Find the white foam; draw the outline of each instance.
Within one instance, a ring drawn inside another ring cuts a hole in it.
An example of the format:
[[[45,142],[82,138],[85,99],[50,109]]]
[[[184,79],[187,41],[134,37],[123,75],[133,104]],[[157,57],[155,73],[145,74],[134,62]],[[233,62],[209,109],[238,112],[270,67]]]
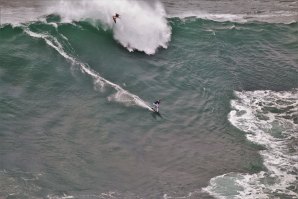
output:
[[[93,198],[102,199],[108,199],[125,198],[137,198],[135,199],[142,198],[135,195],[124,196],[124,194],[119,192],[111,191],[107,191],[109,192],[105,192],[97,194],[85,194],[73,195],[75,196],[65,194],[65,193],[61,195],[53,195],[55,194],[47,195],[47,198],[50,199],[68,199],[72,198],[89,199]]]
[[[64,194],[62,195],[64,196],[51,195],[47,195],[47,198],[50,199],[72,199],[76,197],[70,195]]]
[[[164,194],[163,197],[163,199],[190,199],[193,195],[193,194],[197,192],[191,192],[186,195],[184,196],[169,196],[168,194]]]
[[[227,14],[221,13],[223,14],[217,13],[210,13],[202,11],[187,11],[189,12],[185,12],[177,14],[172,14],[167,17],[175,17],[182,18],[182,19],[190,17],[194,17],[202,19],[206,19],[216,21],[222,22],[226,21],[241,22],[247,22],[246,18],[245,20],[245,15]]]
[[[232,110],[228,117],[229,121],[235,126],[241,130],[247,132],[247,138],[252,142],[263,145],[267,149],[260,152],[264,160],[264,164],[269,171],[252,174],[227,174],[210,179],[210,185],[203,190],[218,198],[243,198],[247,199],[260,198],[272,198],[276,194],[281,194],[295,198],[298,198],[298,192],[288,188],[291,186],[297,189],[298,163],[297,165],[298,155],[297,150],[289,153],[289,145],[296,147],[297,143],[292,143],[293,139],[298,139],[298,124],[293,121],[298,114],[298,90],[297,90],[279,92],[269,91],[261,91],[235,92],[237,99],[231,101]],[[234,187],[229,189],[230,195],[223,194],[220,190],[226,188],[227,184],[220,184],[220,179],[223,179],[224,183],[232,179]],[[234,190],[238,191],[235,193],[230,193]]]
[[[70,55],[65,52],[62,46],[57,39],[51,36],[46,34],[38,33],[33,32],[27,28],[24,31],[29,35],[36,38],[40,38],[42,39],[50,46],[54,49],[61,55],[73,64],[80,66],[80,68],[82,72],[87,74],[93,78],[94,82],[94,84],[99,86],[102,88],[106,86],[109,86],[115,89],[117,92],[111,96],[108,97],[109,100],[111,100],[119,102],[129,106],[130,105],[135,105],[151,110],[150,106],[143,100],[139,97],[136,95],[131,93],[120,86],[100,76],[97,72],[93,70],[85,64],[81,62],[74,57]]]
[[[97,0],[65,1],[61,0],[58,4],[48,9],[47,13],[55,13],[59,14],[64,22],[70,22],[75,20],[77,21],[87,19],[99,20],[105,26],[113,30],[114,38],[123,46],[131,51],[136,50],[145,52],[147,54],[154,54],[159,47],[167,48],[168,43],[171,38],[171,28],[167,25],[166,14],[162,4],[156,1],[150,5],[144,1],[123,0],[119,1],[102,0],[98,1]],[[116,13],[120,14],[120,17],[115,25],[112,16]]]

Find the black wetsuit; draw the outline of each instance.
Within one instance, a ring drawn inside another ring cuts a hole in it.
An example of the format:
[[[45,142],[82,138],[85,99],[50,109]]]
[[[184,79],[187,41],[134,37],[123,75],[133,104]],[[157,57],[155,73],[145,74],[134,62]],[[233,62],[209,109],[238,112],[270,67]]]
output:
[[[160,100],[156,101],[152,104],[155,106],[155,111],[158,112],[159,112],[159,110]]]

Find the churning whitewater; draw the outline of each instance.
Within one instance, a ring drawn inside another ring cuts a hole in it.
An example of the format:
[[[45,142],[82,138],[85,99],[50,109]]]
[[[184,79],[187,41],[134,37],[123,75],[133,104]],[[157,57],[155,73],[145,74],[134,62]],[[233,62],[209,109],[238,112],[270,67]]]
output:
[[[296,142],[298,138],[298,89],[290,91],[275,92],[270,90],[260,91],[235,92],[237,99],[231,101],[232,110],[229,115],[229,120],[234,126],[247,133],[247,139],[266,148],[261,153],[264,160],[264,164],[268,170],[255,174],[249,174],[229,173],[211,179],[210,186],[204,189],[212,195],[218,198],[242,198],[249,199],[258,198],[263,199],[270,198],[274,198],[278,196],[288,198],[298,198],[298,193],[296,192],[298,168],[298,154],[296,150],[298,146]]]

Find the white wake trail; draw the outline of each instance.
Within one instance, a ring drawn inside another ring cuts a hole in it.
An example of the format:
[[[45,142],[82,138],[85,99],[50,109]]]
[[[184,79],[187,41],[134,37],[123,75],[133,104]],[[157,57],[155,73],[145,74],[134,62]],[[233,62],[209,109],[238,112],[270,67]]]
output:
[[[39,38],[43,39],[46,43],[54,49],[61,55],[73,64],[79,65],[82,72],[87,74],[93,78],[94,82],[94,84],[98,85],[99,84],[102,88],[107,85],[115,89],[117,92],[111,96],[108,97],[108,100],[116,101],[122,103],[126,105],[135,105],[140,107],[145,108],[151,111],[151,108],[146,102],[136,95],[131,93],[120,86],[100,76],[97,72],[93,70],[85,64],[79,61],[74,57],[73,57],[65,52],[62,46],[57,39],[51,36],[46,34],[38,33],[33,32],[28,29],[23,30],[29,35],[32,37]]]

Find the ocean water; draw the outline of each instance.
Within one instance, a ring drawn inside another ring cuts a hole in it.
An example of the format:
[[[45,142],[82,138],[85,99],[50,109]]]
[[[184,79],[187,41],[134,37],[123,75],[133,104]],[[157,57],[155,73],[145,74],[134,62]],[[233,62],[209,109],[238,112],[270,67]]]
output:
[[[135,199],[139,198],[252,199],[294,199],[298,197],[298,2],[294,0],[284,1],[207,1],[176,1],[170,0],[154,1],[115,0],[43,1],[31,0],[0,1],[0,198],[49,199],[71,198],[80,199]],[[160,114],[152,112],[150,108],[155,99],[161,99]],[[121,15],[115,25],[111,17],[116,12]]]

